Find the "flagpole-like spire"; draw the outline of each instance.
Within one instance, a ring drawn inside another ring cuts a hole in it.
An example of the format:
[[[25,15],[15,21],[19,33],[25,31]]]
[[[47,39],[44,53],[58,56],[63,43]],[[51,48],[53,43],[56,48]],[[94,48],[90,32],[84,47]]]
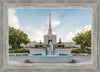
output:
[[[49,13],[49,25],[48,34],[51,35],[52,34],[51,23],[51,13]]]
[[[49,13],[49,29],[51,29],[51,13]]]

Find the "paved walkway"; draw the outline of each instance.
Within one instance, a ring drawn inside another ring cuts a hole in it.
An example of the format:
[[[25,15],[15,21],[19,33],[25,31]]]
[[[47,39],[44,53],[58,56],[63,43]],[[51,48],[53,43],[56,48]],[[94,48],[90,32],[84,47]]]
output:
[[[91,61],[91,57],[89,56],[74,56],[73,58],[76,62],[77,63],[90,63]],[[24,61],[28,59],[29,56],[9,56],[9,61],[12,62],[10,61],[17,62],[24,63]]]
[[[84,63],[87,62],[85,63],[89,62],[90,64],[91,60],[91,57],[89,56],[74,56],[73,58],[76,62],[77,63]]]

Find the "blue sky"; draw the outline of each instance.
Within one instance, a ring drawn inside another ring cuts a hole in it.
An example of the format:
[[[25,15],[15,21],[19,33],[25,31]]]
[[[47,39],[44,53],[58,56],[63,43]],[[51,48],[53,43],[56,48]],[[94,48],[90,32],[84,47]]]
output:
[[[43,35],[46,35],[48,30],[49,18],[49,13],[51,13],[51,21],[53,34],[56,34],[57,36],[57,42],[61,36],[62,41],[67,42],[73,41],[72,40],[72,38],[77,35],[77,33],[88,30],[92,29],[91,28],[91,16],[92,10],[90,9],[9,9],[9,25],[17,29],[18,29],[18,28],[22,30],[27,34],[28,34],[28,35],[31,40],[31,41],[35,41],[39,42],[40,40],[43,41]]]

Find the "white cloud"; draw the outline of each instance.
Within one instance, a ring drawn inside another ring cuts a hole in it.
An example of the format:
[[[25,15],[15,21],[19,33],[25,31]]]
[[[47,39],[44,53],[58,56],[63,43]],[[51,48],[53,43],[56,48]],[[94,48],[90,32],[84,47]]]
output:
[[[66,39],[67,42],[72,42],[73,41],[72,38],[76,36],[78,33],[85,32],[88,30],[91,30],[91,25],[87,25],[82,29],[77,29],[77,30],[73,32],[69,32],[66,36],[67,41]]]
[[[52,27],[55,27],[59,25],[60,23],[61,22],[57,20],[53,20],[51,23]]]
[[[42,30],[38,30],[28,35],[31,41],[35,41],[40,42],[40,39],[43,43],[44,39],[43,41],[43,36],[47,34],[47,31]]]
[[[19,29],[19,24],[20,26],[18,18],[15,14],[16,12],[17,11],[13,9],[9,9],[8,12],[8,22],[9,26],[14,27],[14,28]]]
[[[45,25],[41,25],[39,29],[38,27],[38,29],[31,26],[24,27],[25,32],[28,31],[29,31],[28,36],[29,37],[31,41],[35,41],[40,42],[40,39],[43,43],[44,39],[43,41],[43,36],[46,35],[48,30],[46,26]]]
[[[87,25],[83,28],[82,32],[84,32],[88,30],[91,30],[92,26],[91,25]]]
[[[66,39],[68,40],[65,41],[72,42],[72,38],[76,35],[76,33],[70,32],[66,35]]]
[[[54,27],[58,26],[60,23],[60,21],[58,20],[51,20],[51,26]],[[49,24],[48,20],[47,19],[46,24],[50,25]]]
[[[58,33],[55,32],[51,32],[55,35]]]

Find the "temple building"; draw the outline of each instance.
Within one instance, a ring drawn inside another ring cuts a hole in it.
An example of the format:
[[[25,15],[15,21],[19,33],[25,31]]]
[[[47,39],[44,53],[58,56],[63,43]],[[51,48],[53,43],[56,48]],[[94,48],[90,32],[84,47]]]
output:
[[[51,14],[49,14],[49,25],[48,34],[46,35],[44,35],[44,44],[49,44],[50,42],[50,41],[54,44],[56,44],[57,37],[56,39],[57,36],[55,35],[53,35],[51,27]]]
[[[59,47],[64,48],[79,48],[80,46],[81,45],[76,45],[76,43],[74,42],[61,42],[61,44],[58,44],[57,41],[57,35],[55,35],[52,33],[51,22],[52,22],[51,19],[51,14],[49,12],[49,27],[47,35],[44,35],[44,43],[40,44],[39,42],[31,42],[26,44],[26,45],[23,44],[19,45],[27,48],[35,48],[44,47],[48,47],[48,46],[50,43],[51,41],[53,45],[54,47],[55,48],[59,48],[57,47],[61,48]]]

